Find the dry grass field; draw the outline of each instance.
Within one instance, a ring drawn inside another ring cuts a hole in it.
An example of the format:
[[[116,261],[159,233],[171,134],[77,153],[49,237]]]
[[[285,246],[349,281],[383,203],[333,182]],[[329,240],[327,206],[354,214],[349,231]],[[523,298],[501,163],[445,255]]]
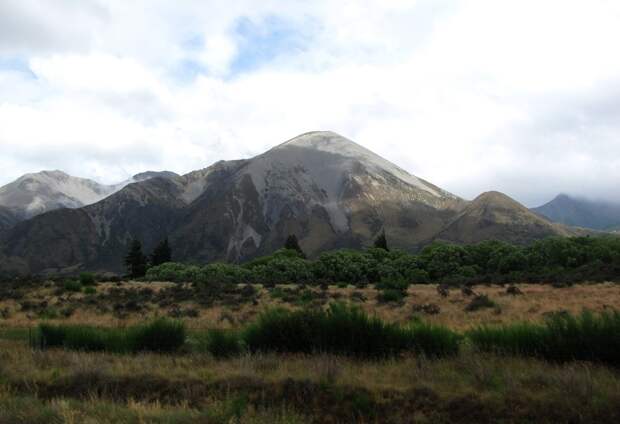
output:
[[[579,362],[555,364],[535,359],[503,357],[478,352],[466,345],[455,358],[429,359],[411,354],[381,361],[362,360],[326,355],[247,354],[231,359],[216,359],[208,354],[186,351],[171,355],[89,353],[55,349],[41,351],[28,346],[28,332],[41,322],[125,326],[159,316],[170,316],[183,320],[192,333],[207,328],[236,328],[255,318],[262,311],[275,305],[289,308],[322,307],[335,300],[353,303],[387,321],[404,323],[418,318],[462,331],[482,324],[540,321],[550,312],[620,309],[620,285],[610,284],[584,284],[561,288],[544,285],[518,285],[522,294],[510,295],[503,286],[475,286],[475,293],[487,295],[493,305],[470,312],[465,309],[474,297],[452,288],[446,297],[439,294],[435,285],[412,285],[402,302],[382,303],[375,288],[336,287],[318,288],[276,287],[239,287],[226,296],[205,295],[184,284],[125,282],[97,284],[93,289],[65,290],[52,283],[4,292],[0,304],[0,423],[401,423],[503,422],[507,423],[620,422],[620,373],[615,369],[596,364]]]
[[[541,321],[547,314],[562,311],[578,313],[585,309],[595,312],[620,308],[620,285],[612,283],[580,284],[568,287],[555,288],[550,285],[524,284],[517,286],[523,294],[513,295],[507,293],[507,286],[473,286],[474,293],[487,295],[496,305],[470,312],[465,309],[474,296],[463,294],[459,288],[452,288],[446,297],[439,295],[436,285],[411,285],[403,302],[384,303],[378,300],[379,292],[371,287],[360,289],[350,286],[343,288],[331,286],[326,290],[310,287],[302,289],[291,285],[270,289],[255,286],[255,293],[222,299],[209,299],[206,303],[197,297],[189,286],[163,282],[124,282],[120,283],[99,283],[90,295],[83,292],[59,291],[51,282],[46,287],[25,289],[15,298],[0,298],[0,328],[33,328],[42,319],[55,323],[89,324],[107,326],[123,326],[159,316],[182,318],[190,328],[228,328],[238,326],[253,319],[264,309],[274,307],[297,308],[309,306],[321,307],[332,301],[350,302],[357,305],[371,315],[375,314],[386,321],[404,323],[416,317],[457,330],[463,330],[482,324],[495,324],[519,321]]]

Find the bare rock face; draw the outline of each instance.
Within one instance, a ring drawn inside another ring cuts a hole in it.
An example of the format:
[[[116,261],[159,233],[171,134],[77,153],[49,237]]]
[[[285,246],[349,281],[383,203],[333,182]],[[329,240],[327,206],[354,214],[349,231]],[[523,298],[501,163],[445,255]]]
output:
[[[570,234],[568,230],[551,224],[500,193],[483,195],[472,202],[468,202],[400,169],[395,165],[351,141],[332,132],[313,132],[298,136],[256,157],[246,160],[218,162],[207,168],[181,176],[174,174],[160,175],[130,184],[96,203],[74,210],[63,209],[38,216],[17,225],[0,236],[0,266],[19,272],[60,272],[70,270],[120,271],[127,242],[132,237],[140,238],[147,252],[162,238],[169,237],[175,260],[206,262],[216,260],[241,261],[279,249],[289,234],[296,234],[303,249],[312,257],[323,250],[344,247],[356,248],[368,246],[384,228],[391,247],[413,250],[438,237],[463,243],[493,238],[519,242],[554,234]]]

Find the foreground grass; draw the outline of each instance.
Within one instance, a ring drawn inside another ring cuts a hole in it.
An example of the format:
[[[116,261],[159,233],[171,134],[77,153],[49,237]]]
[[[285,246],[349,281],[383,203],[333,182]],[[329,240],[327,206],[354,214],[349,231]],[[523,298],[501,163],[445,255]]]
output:
[[[48,401],[30,396],[24,396],[0,392],[0,423],[22,424],[101,423],[202,423],[277,424],[291,424],[308,422],[305,418],[286,410],[265,410],[257,411],[247,407],[242,398],[214,402],[207,408],[189,408],[181,404],[176,406],[164,405],[158,402],[142,402],[130,400],[124,404],[100,398],[81,399],[61,398]]]
[[[620,421],[620,375],[614,370],[587,363],[554,364],[535,359],[522,359],[465,351],[454,357],[431,360],[416,355],[382,361],[369,361],[330,355],[249,354],[220,361],[204,354],[172,355],[143,353],[135,355],[78,352],[63,350],[32,351],[23,344],[13,341],[0,341],[0,422],[271,422],[431,422],[435,423],[462,422],[588,422],[611,423]]]

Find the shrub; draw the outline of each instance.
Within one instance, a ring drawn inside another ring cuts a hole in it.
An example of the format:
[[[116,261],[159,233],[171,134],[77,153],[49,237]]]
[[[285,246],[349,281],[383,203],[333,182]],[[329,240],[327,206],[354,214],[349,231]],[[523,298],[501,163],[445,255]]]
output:
[[[103,328],[81,325],[58,325],[40,324],[38,334],[39,344],[42,348],[53,347],[62,347],[73,350],[90,351],[104,351],[118,353],[133,353],[141,351],[164,352],[172,352],[177,350],[185,343],[185,326],[180,322],[164,319],[158,319],[148,324],[125,328]]]
[[[465,311],[471,312],[487,308],[494,308],[498,305],[486,295],[476,295],[465,308]]]
[[[63,285],[63,289],[66,291],[76,292],[80,292],[82,289],[82,285],[79,281],[71,280],[66,280]]]
[[[292,283],[306,283],[312,280],[313,276],[311,262],[302,257],[296,250],[288,249],[281,249],[270,255],[255,259],[243,267],[249,271],[252,282],[270,285]]]
[[[409,283],[404,278],[400,277],[387,278],[383,277],[380,282],[376,284],[376,288],[386,290],[384,289],[389,289],[401,291],[405,291],[409,287]]]
[[[91,286],[95,284],[95,278],[93,274],[91,273],[84,272],[79,275],[79,281],[81,285],[86,286]]]
[[[243,342],[238,332],[230,330],[212,329],[207,332],[205,347],[206,350],[216,358],[226,358],[239,355],[244,350],[243,346]]]
[[[406,294],[402,290],[394,289],[384,289],[379,293],[378,298],[379,302],[387,303],[394,302],[401,302],[404,298]]]
[[[369,274],[372,269],[376,267],[376,262],[371,255],[361,252],[343,249],[336,251],[322,253],[317,261],[313,263],[315,277],[332,282],[345,282],[355,285],[369,280]]]
[[[360,309],[336,303],[331,305],[327,311],[306,310],[293,312],[280,309],[271,310],[260,315],[257,321],[250,325],[243,331],[242,336],[249,350],[255,352],[259,351],[294,352],[309,353],[320,352],[370,358],[378,358],[391,356],[407,350],[413,350],[426,353],[430,356],[441,356],[454,351],[454,347],[447,346],[457,338],[450,339],[446,334],[454,334],[446,330],[441,330],[436,327],[424,327],[418,326],[402,327],[396,324],[386,323],[375,317],[369,317]]]
[[[94,294],[96,293],[96,289],[94,287],[90,286],[83,288],[83,292],[86,294]]]
[[[552,315],[542,324],[522,323],[495,327],[485,326],[470,331],[467,335],[475,346],[484,351],[492,351],[502,354],[509,354],[539,357],[555,361],[585,360],[605,363],[616,366],[620,365],[620,358],[617,354],[620,350],[620,313],[616,311],[595,315],[588,311],[584,311],[576,317],[567,313],[557,313]]]
[[[422,354],[428,357],[439,357],[452,356],[458,354],[461,336],[445,327],[436,325],[419,322],[414,322],[409,328],[411,344],[409,349]]]
[[[172,352],[177,350],[184,344],[186,336],[185,327],[182,322],[160,318],[148,324],[131,328],[128,335],[133,342],[133,351],[139,351],[166,352]]]

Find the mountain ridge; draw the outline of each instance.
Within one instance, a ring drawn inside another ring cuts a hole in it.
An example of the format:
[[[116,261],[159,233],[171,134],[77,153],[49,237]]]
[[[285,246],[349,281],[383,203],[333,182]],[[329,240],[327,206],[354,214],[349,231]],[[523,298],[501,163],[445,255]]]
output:
[[[359,248],[368,246],[384,230],[392,247],[412,251],[435,239],[445,239],[461,243],[472,242],[483,236],[523,243],[551,235],[570,235],[571,230],[552,224],[500,192],[485,193],[470,203],[405,171],[360,145],[333,132],[321,131],[302,134],[249,159],[216,162],[209,167],[182,175],[168,175],[130,184],[99,202],[74,210],[56,210],[18,224],[0,237],[1,268],[16,272],[58,272],[79,270],[122,271],[122,258],[128,241],[133,237],[141,239],[147,252],[164,237],[170,238],[176,260],[199,262],[226,261],[244,261],[280,248],[289,234],[296,234],[302,247],[310,257],[323,251],[340,247]]]
[[[567,225],[583,227],[603,231],[612,231],[620,227],[620,203],[616,203],[608,201],[595,200],[591,200],[561,193],[552,200],[543,205],[531,209],[536,213],[545,217],[551,221]]]
[[[38,172],[25,174],[12,182],[0,187],[0,207],[4,210],[4,214],[11,214],[13,220],[5,219],[5,227],[8,228],[16,223],[53,210],[63,208],[69,208],[74,209],[95,203],[122,189],[129,184],[156,177],[170,177],[177,174],[166,171],[161,172],[149,171],[136,175],[129,179],[116,184],[106,185],[90,179],[72,176],[60,170],[45,170]]]

